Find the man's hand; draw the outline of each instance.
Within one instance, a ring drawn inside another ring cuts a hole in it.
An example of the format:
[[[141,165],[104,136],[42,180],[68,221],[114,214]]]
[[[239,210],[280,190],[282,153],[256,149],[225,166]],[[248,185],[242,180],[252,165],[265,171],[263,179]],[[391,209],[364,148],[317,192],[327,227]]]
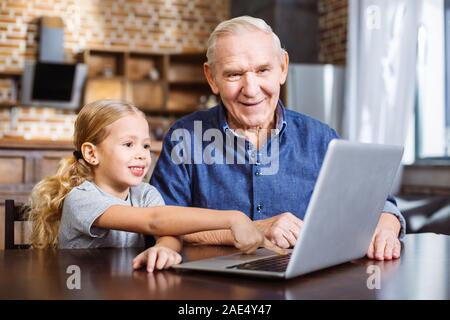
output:
[[[247,254],[251,254],[260,247],[264,247],[275,252],[279,254],[286,254],[285,250],[284,250],[273,243],[266,238],[261,230],[254,224],[252,220],[248,218],[245,214],[241,212],[237,212],[238,214],[232,219],[232,223],[230,229],[233,235],[234,241],[234,246],[243,252]]]
[[[267,219],[255,221],[253,222],[263,233],[265,237],[278,247],[285,249],[294,246],[304,222],[289,212],[286,212]],[[183,238],[186,242],[209,245],[234,245],[234,238],[230,230],[216,230],[214,231],[208,231],[185,235]]]
[[[290,212],[286,212],[267,219],[256,221],[255,223],[263,232],[267,239],[271,241],[279,247],[284,248],[289,248],[294,246],[296,242],[300,232],[303,226],[303,221],[291,213]]]
[[[382,261],[383,260],[388,260],[400,258],[401,244],[398,238],[398,235],[401,227],[397,217],[389,213],[382,213],[372,239],[371,243],[367,252],[368,258]]]

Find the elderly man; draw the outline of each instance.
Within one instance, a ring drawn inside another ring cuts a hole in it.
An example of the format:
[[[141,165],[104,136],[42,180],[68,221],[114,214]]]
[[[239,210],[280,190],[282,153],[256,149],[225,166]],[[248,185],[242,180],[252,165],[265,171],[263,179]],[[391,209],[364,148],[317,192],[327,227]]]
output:
[[[221,22],[213,32],[208,42],[207,61],[204,65],[204,73],[213,92],[221,97],[221,103],[210,110],[196,112],[183,118],[174,124],[165,138],[162,151],[150,181],[161,193],[166,204],[242,211],[249,215],[270,240],[281,247],[287,248],[294,245],[301,230],[305,213],[329,142],[338,137],[335,131],[319,121],[285,108],[279,99],[280,87],[286,80],[289,60],[287,52],[281,48],[280,41],[267,24],[261,19],[244,16]],[[399,239],[404,235],[405,229],[404,221],[393,199],[388,198],[367,253],[368,257],[380,260],[396,258],[400,256],[401,245]],[[231,233],[220,230],[186,235],[184,241],[205,244],[231,244]],[[262,171],[268,168],[268,162],[263,160],[263,153],[272,160],[276,159],[276,167],[269,163],[273,170]],[[226,153],[226,161],[211,161],[207,155],[217,160],[222,152]],[[214,136],[215,152],[206,152]],[[224,148],[220,146],[221,141],[225,143]]]

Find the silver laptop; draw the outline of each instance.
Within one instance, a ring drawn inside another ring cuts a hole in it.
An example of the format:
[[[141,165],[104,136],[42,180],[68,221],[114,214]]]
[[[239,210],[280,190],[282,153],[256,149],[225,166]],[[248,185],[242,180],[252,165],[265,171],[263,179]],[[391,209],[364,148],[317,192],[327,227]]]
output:
[[[250,255],[238,253],[230,255],[188,262],[173,266],[175,269],[205,271],[240,274],[252,276],[282,278],[291,278],[321,269],[363,257],[366,253],[387,197],[396,175],[403,153],[403,147],[360,143],[338,140],[332,140],[329,146],[307,209],[303,226],[295,246],[287,255],[278,255],[266,249],[259,249]]]

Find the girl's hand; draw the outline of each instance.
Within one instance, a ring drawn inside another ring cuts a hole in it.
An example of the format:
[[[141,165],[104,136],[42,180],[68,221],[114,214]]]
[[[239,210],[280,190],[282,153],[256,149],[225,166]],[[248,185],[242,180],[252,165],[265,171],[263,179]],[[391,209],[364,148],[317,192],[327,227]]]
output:
[[[160,245],[156,245],[142,252],[137,256],[133,260],[133,269],[138,269],[145,265],[147,272],[153,272],[155,268],[158,270],[167,269],[173,265],[178,264],[182,261],[181,255],[175,251],[169,248]]]
[[[286,254],[285,250],[279,247],[267,239],[263,234],[245,214],[240,212],[233,221],[230,228],[234,238],[234,244],[236,248],[247,254],[252,253],[260,247],[264,247],[279,254]]]

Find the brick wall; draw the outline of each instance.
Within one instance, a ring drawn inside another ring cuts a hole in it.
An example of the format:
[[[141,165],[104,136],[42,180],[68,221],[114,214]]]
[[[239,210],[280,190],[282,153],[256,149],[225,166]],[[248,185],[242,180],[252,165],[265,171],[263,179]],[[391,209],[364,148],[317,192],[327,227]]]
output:
[[[73,136],[74,125],[76,114],[71,111],[60,110],[52,108],[35,108],[15,107],[10,110],[9,117],[10,128],[5,135],[10,138],[14,137],[18,137],[26,139],[37,139],[60,140],[71,140]]]
[[[348,12],[348,0],[319,0],[319,30],[320,35],[319,48],[319,63],[327,63],[344,65],[346,61],[347,22]]]
[[[88,48],[128,50],[161,53],[200,52],[206,50],[206,42],[211,32],[217,24],[229,17],[229,0],[0,0],[0,72],[21,72],[25,60],[35,60],[38,55],[38,42],[39,16],[58,16],[64,20],[64,48],[66,61],[74,61],[77,54]],[[0,110],[0,137],[20,137],[36,139],[69,139],[72,133],[75,112],[46,108],[30,108],[16,107],[9,110]],[[11,79],[0,79],[0,104],[17,99],[17,91]]]
[[[39,17],[46,15],[61,17],[64,22],[65,40],[64,46],[67,60],[71,60],[76,53],[88,48],[122,49],[139,50],[150,52],[182,52],[203,51],[209,34],[218,23],[229,17],[229,1],[225,0],[1,0],[0,5],[0,72],[9,69],[21,69],[25,59],[33,59],[37,56],[38,44],[38,27]]]

